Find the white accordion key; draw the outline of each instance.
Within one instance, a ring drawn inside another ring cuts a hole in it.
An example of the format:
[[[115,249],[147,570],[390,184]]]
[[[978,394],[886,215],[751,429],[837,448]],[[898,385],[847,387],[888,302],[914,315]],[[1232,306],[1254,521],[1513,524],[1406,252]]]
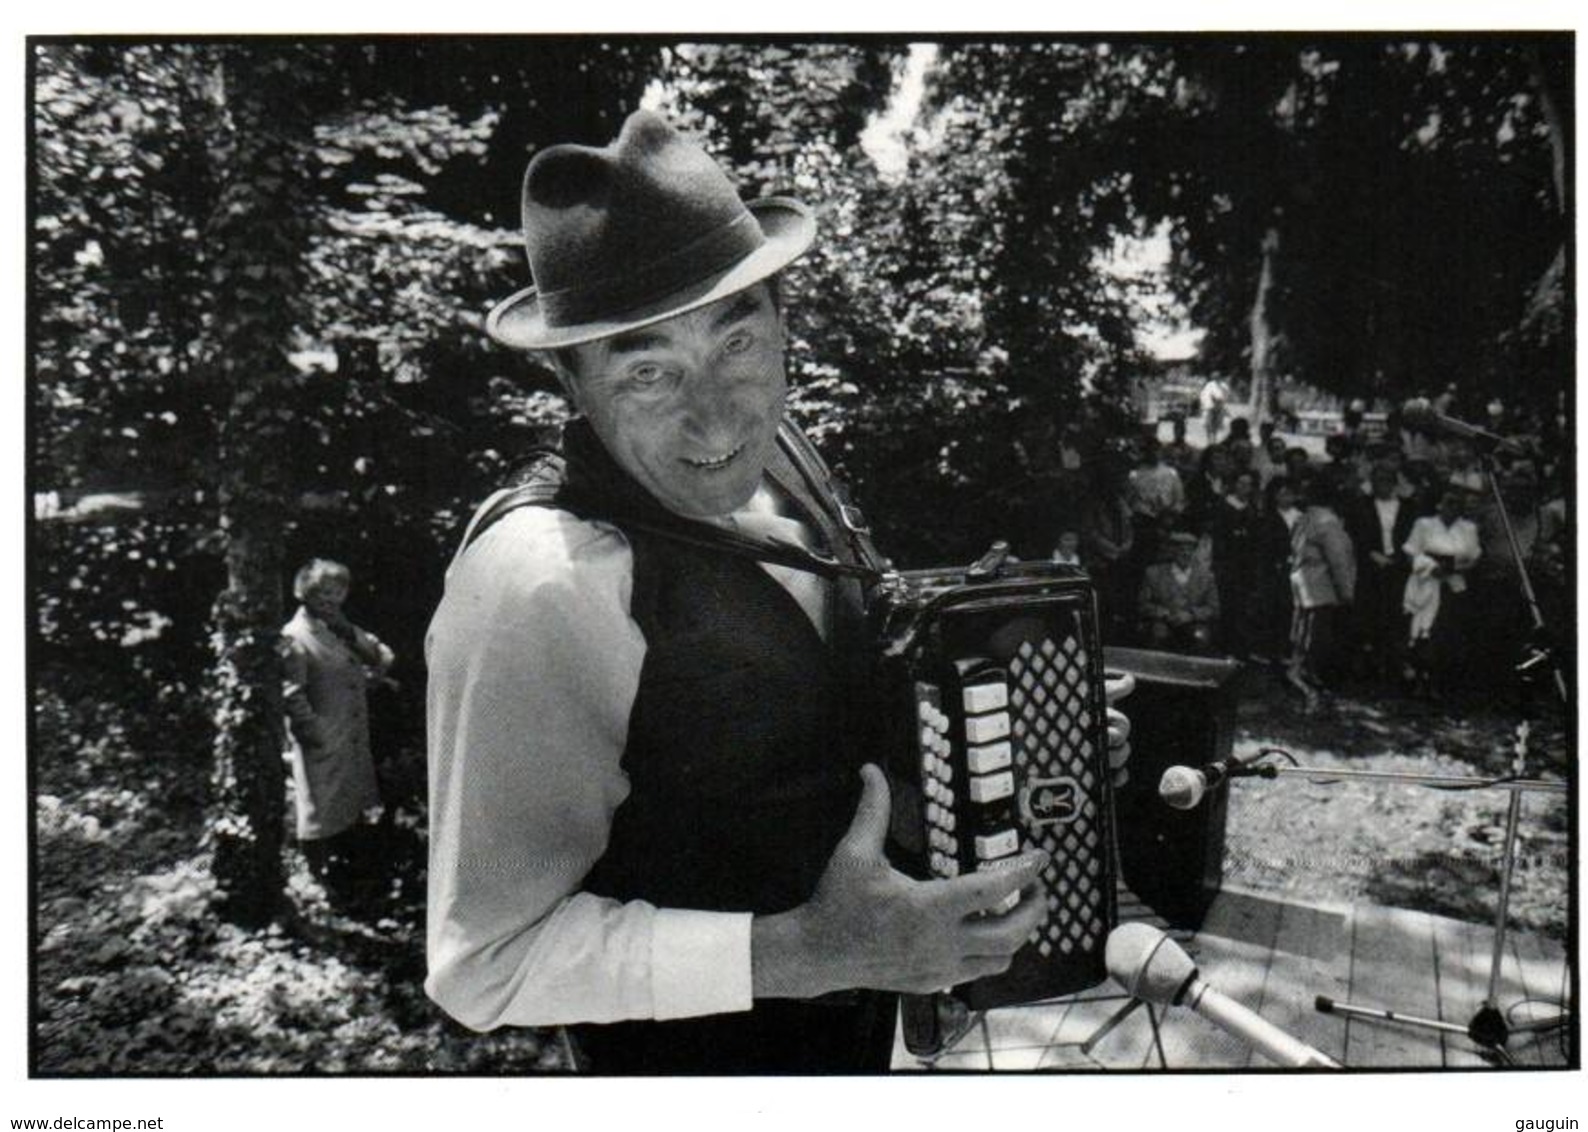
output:
[[[997,712],[985,715],[967,717],[965,723],[966,741],[971,744],[985,744],[1007,737],[1010,732],[1010,721],[1007,712]]]
[[[1007,707],[1008,701],[1008,686],[1002,681],[968,685],[962,689],[962,701],[967,714],[980,714]]]
[[[978,834],[975,839],[976,855],[978,859],[986,861],[1004,857],[1017,853],[1019,849],[1019,835],[1017,830],[1011,828],[992,834]]]
[[[1012,749],[1010,743],[1005,740],[968,748],[966,754],[967,765],[972,774],[987,774],[1007,768],[1012,764]]]
[[[969,779],[969,794],[973,802],[984,804],[1014,795],[1015,789],[1013,772],[1005,771],[998,774],[974,776]]]

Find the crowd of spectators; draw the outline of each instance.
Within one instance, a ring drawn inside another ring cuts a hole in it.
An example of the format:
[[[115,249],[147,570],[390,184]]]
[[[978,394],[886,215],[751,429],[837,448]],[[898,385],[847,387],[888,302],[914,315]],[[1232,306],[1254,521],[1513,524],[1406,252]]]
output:
[[[1079,562],[1096,580],[1109,642],[1219,656],[1275,668],[1311,708],[1343,681],[1367,682],[1379,690],[1439,699],[1460,691],[1504,688],[1530,639],[1531,620],[1484,461],[1471,440],[1430,434],[1391,415],[1371,422],[1353,405],[1318,453],[1265,421],[1254,438],[1246,418],[1231,418],[1221,438],[1200,447],[1188,442],[1185,420],[1171,417],[1170,438],[1162,441],[1157,421],[1124,440],[1088,439],[1080,425],[1062,431],[1064,499],[1049,536],[1054,560]],[[1535,421],[1509,421],[1491,405],[1488,425],[1517,441],[1495,455],[1498,483],[1548,625],[1564,626],[1569,596],[1565,442]]]

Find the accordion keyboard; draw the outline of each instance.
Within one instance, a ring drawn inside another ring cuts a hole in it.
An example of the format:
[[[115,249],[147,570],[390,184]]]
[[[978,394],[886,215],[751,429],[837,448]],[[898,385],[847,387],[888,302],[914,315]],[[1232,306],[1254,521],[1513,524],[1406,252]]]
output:
[[[1106,787],[1099,780],[1101,757],[1090,675],[1092,660],[1078,634],[1024,639],[1005,662],[981,657],[961,658],[939,669],[940,680],[915,680],[914,693],[918,730],[917,753],[924,798],[927,863],[931,875],[944,878],[1008,865],[1026,848],[1042,848],[1050,858],[1041,875],[1041,895],[1047,910],[1028,944],[1040,962],[1086,961],[1097,952],[1110,926],[1112,873],[1107,867],[1108,819],[1100,804]],[[1013,893],[993,912],[1006,912],[1019,902]]]

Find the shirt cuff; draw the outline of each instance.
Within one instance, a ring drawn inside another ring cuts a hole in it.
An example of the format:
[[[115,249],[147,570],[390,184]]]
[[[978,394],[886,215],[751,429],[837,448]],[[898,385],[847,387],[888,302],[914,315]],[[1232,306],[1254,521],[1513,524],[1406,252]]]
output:
[[[651,938],[653,1016],[657,1020],[750,1010],[753,1003],[751,963],[751,914],[658,909],[653,921]]]

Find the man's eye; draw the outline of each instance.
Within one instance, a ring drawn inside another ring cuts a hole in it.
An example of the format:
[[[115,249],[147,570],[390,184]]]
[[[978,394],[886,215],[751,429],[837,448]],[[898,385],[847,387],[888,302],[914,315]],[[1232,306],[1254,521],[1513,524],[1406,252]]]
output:
[[[635,383],[641,385],[653,385],[662,380],[665,375],[665,370],[661,365],[654,363],[643,363],[631,368],[629,375],[631,380]]]
[[[722,348],[725,353],[734,354],[742,353],[748,350],[754,342],[754,336],[749,330],[742,330],[734,333],[725,341]]]

